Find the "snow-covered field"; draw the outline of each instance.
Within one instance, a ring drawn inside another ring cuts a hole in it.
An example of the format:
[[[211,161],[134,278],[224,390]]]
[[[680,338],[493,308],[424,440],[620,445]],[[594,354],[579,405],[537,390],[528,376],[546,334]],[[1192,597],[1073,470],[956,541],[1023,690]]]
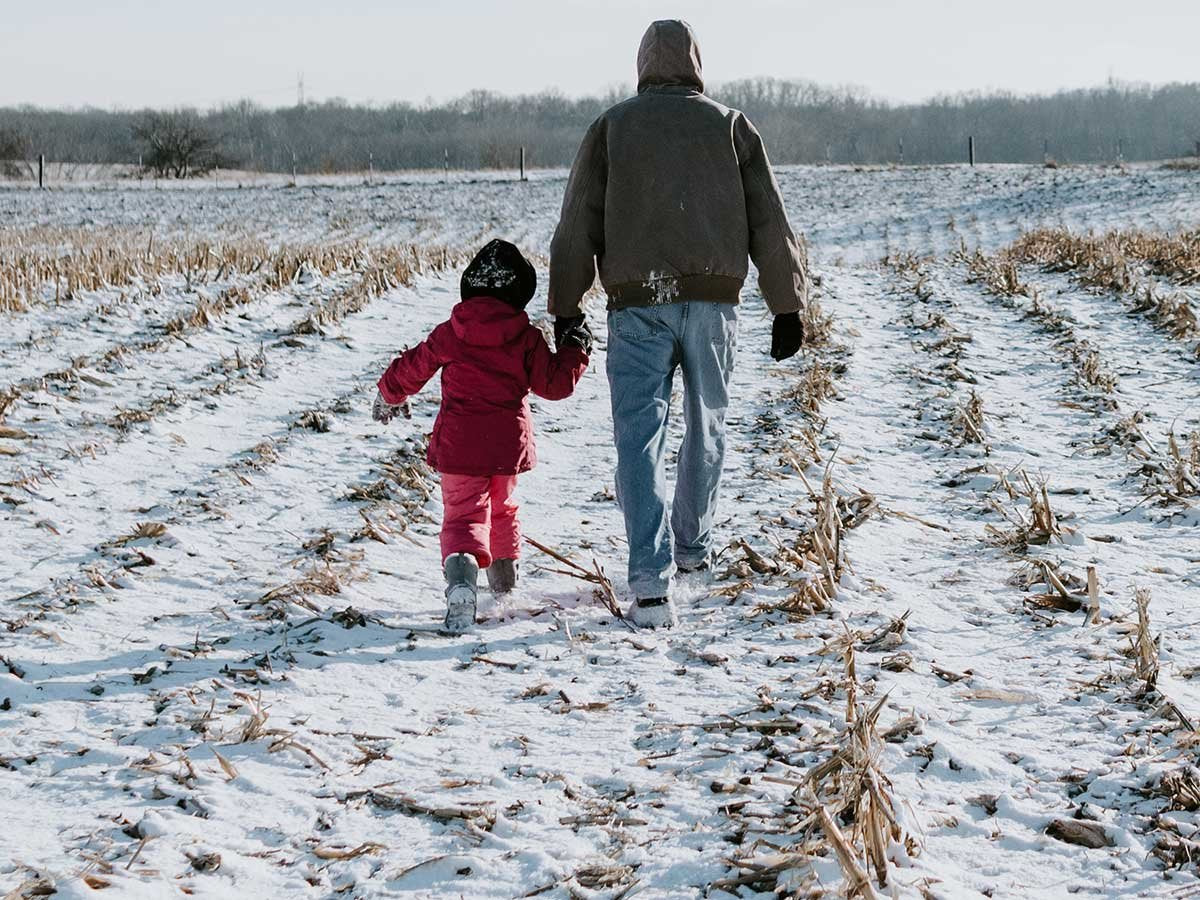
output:
[[[1200,497],[1188,493],[1187,472],[1200,473],[1199,340],[1128,312],[1147,283],[1200,304],[1188,279],[1151,273],[1124,293],[1087,287],[1075,273],[1004,263],[992,254],[1032,228],[1176,230],[1200,226],[1200,176],[1156,169],[947,168],[885,170],[785,169],[780,175],[793,220],[810,241],[830,338],[781,366],[768,358],[770,322],[751,283],[745,293],[719,534],[724,551],[714,584],[680,583],[680,629],[639,634],[608,613],[589,585],[530,547],[521,590],[464,638],[441,636],[437,482],[420,455],[438,405],[436,384],[416,399],[413,419],[382,427],[369,420],[376,376],[392,355],[446,317],[456,299],[459,257],[491,233],[512,238],[540,260],[540,291],[565,173],[538,173],[526,184],[491,176],[226,185],[99,184],[51,191],[0,189],[0,297],[48,277],[57,256],[64,279],[0,318],[0,626],[0,896],[118,896],[731,897],[865,894],[940,897],[1200,896],[1200,734]],[[622,584],[624,536],[612,492],[603,310],[592,303],[598,349],[574,399],[535,405],[541,464],[519,487],[525,533]],[[67,285],[62,253],[93,242],[77,266],[105,276]],[[1139,630],[1138,589],[1150,596]]]
[[[302,176],[294,188],[286,176],[247,175],[244,181],[198,179],[191,181],[110,181],[37,193],[26,186],[0,184],[0,224],[49,223],[241,232],[247,229],[270,235],[327,239],[332,235],[349,235],[370,240],[406,240],[474,245],[487,233],[503,233],[528,248],[548,249],[565,187],[566,171],[536,169],[524,184],[512,173],[426,173],[381,176],[369,184],[361,176]],[[943,253],[957,248],[962,240],[990,248],[1011,240],[1022,230],[1042,225],[1061,225],[1075,229],[1114,224],[1164,229],[1194,226],[1200,187],[1196,172],[1169,170],[1156,165],[1137,164],[1122,168],[1080,166],[1057,169],[1013,165],[892,168],[780,167],[778,175],[794,226],[804,233],[821,262],[854,264],[878,260],[888,249]]]

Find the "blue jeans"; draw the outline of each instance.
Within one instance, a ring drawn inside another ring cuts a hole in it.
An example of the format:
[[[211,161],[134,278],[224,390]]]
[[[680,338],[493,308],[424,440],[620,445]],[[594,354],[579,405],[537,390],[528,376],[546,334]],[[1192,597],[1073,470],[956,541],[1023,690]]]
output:
[[[629,547],[628,584],[637,598],[667,596],[676,563],[688,568],[707,560],[711,549],[711,531],[725,453],[725,417],[736,348],[737,309],[734,304],[710,302],[680,302],[656,306],[612,310],[608,315],[607,373],[610,385],[615,442],[617,453],[616,496],[624,515]],[[669,517],[664,457],[674,375],[677,369],[682,370],[685,435],[680,449],[674,500]]]

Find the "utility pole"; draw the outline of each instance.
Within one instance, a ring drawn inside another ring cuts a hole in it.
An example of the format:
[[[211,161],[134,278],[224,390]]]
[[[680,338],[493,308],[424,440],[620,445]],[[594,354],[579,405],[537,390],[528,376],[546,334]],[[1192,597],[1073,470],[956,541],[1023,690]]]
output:
[[[976,163],[976,154],[975,139],[973,135],[968,138],[968,147],[969,163],[971,167],[974,167]]]
[[[44,188],[44,163],[45,159],[44,154],[39,154],[38,161],[38,183],[39,189]]]
[[[520,178],[521,182],[526,180],[525,168],[526,158],[526,150],[524,146],[520,146],[519,160]]]

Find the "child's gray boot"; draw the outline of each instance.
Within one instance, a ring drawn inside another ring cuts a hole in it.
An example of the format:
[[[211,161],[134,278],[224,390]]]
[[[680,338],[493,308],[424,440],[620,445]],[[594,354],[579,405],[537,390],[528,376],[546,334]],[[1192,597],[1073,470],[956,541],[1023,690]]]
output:
[[[444,570],[447,585],[445,593],[447,604],[445,619],[445,630],[453,634],[461,634],[468,630],[475,622],[477,600],[478,564],[472,555],[464,553],[455,553],[445,559]]]
[[[518,562],[513,559],[494,559],[486,571],[489,587],[493,594],[499,595],[509,593],[514,590],[518,580]]]

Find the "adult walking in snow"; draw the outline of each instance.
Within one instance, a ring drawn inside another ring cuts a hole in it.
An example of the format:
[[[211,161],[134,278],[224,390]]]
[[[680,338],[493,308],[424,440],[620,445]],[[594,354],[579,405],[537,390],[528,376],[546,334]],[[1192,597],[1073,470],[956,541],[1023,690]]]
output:
[[[611,108],[590,126],[575,159],[551,248],[549,310],[554,315],[556,336],[569,334],[582,319],[581,301],[598,274],[609,299],[607,364],[617,456],[616,493],[624,516],[629,547],[628,582],[635,599],[628,618],[643,627],[667,626],[676,622],[669,589],[674,573],[706,572],[711,564],[712,525],[725,452],[725,416],[737,334],[737,304],[750,257],[758,268],[760,289],[774,317],[770,355],[778,361],[793,356],[801,347],[808,278],[804,249],[791,228],[760,135],[744,115],[705,97],[699,49],[691,27],[681,20],[651,23],[638,48],[638,95]],[[685,437],[679,454],[675,497],[668,513],[664,451],[675,370],[682,370]]]

